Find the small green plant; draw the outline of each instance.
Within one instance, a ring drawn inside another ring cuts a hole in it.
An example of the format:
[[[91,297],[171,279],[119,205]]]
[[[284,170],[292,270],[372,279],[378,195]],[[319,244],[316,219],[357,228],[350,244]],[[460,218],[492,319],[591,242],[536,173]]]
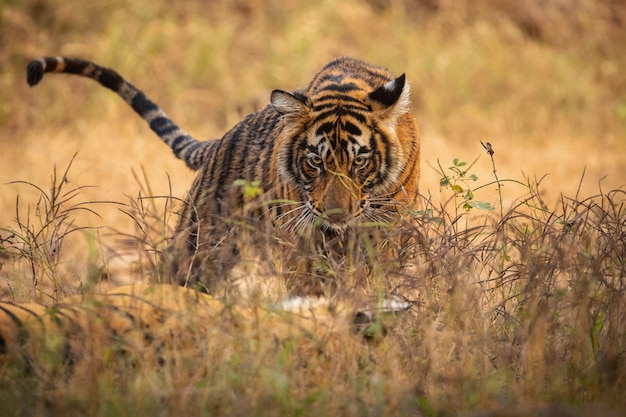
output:
[[[440,173],[442,176],[440,180],[440,187],[447,188],[454,192],[455,198],[461,197],[462,201],[459,206],[468,212],[473,209],[488,210],[493,210],[494,207],[488,202],[476,201],[473,187],[469,184],[475,183],[479,177],[469,172],[479,158],[475,159],[469,166],[467,162],[463,161],[458,158],[453,158],[453,164],[448,169],[452,174],[448,173],[442,166],[439,160],[437,161]]]
[[[233,187],[241,187],[245,200],[248,201],[254,199],[262,194],[262,189],[260,186],[260,181],[248,181],[240,179],[233,182]]]

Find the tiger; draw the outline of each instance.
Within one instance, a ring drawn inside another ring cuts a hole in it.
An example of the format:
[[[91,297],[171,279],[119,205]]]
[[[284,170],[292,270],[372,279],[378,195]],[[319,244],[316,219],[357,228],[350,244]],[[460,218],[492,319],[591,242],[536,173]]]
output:
[[[17,303],[0,300],[0,376],[7,367],[21,367],[24,372],[36,371],[40,368],[47,372],[73,375],[90,372],[120,359],[128,360],[135,368],[143,366],[152,367],[170,364],[178,358],[204,360],[207,348],[222,349],[229,338],[256,336],[265,340],[270,347],[296,341],[302,346],[313,345],[317,350],[323,346],[327,349],[340,348],[329,342],[319,346],[316,341],[353,338],[356,343],[367,342],[386,335],[380,330],[392,325],[413,306],[404,300],[381,300],[359,305],[349,301],[312,297],[294,297],[270,304],[254,303],[231,303],[203,292],[174,284],[127,284],[101,293],[88,293],[69,296],[54,304],[47,306],[34,303]]]
[[[420,134],[410,97],[410,87],[405,74],[395,77],[387,69],[350,57],[339,57],[332,60],[317,73],[307,87],[290,91],[276,89],[271,92],[269,104],[260,110],[247,116],[220,138],[201,141],[194,138],[171,120],[159,106],[114,70],[83,59],[60,57],[43,57],[31,61],[27,66],[27,83],[36,86],[46,73],[66,73],[91,78],[120,96],[149,126],[152,131],[197,175],[187,195],[167,253],[170,275],[183,286],[199,285],[211,293],[217,284],[237,263],[239,248],[229,237],[236,233],[236,217],[244,212],[247,219],[267,219],[270,225],[268,230],[281,241],[294,242],[297,254],[306,250],[337,251],[342,256],[348,236],[362,225],[396,221],[399,214],[417,201],[420,170]],[[296,284],[291,285],[294,295],[321,292],[320,287]],[[240,184],[256,186],[258,196],[250,202]]]

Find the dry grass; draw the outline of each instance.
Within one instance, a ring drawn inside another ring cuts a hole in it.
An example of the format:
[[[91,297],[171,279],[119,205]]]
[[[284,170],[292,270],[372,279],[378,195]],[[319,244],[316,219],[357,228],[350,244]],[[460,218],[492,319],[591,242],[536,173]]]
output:
[[[414,309],[399,320],[383,340],[369,344],[348,333],[338,341],[321,340],[313,351],[301,347],[302,338],[284,345],[219,326],[207,337],[225,341],[198,351],[177,367],[135,369],[122,359],[111,361],[108,372],[63,382],[43,374],[24,375],[10,368],[0,369],[0,414],[5,415],[206,415],[465,415],[484,410],[521,408],[520,415],[540,415],[541,404],[564,404],[563,415],[624,413],[626,332],[625,311],[626,246],[625,169],[626,105],[624,9],[615,2],[582,0],[573,9],[564,2],[370,0],[364,2],[190,1],[179,4],[111,0],[88,5],[75,1],[0,2],[0,98],[1,246],[12,254],[2,254],[0,274],[5,299],[50,303],[75,293],[126,282],[162,280],[155,261],[175,217],[171,212],[194,178],[116,96],[85,80],[51,77],[35,90],[26,89],[24,66],[34,56],[56,54],[81,56],[115,68],[157,101],[178,123],[199,137],[218,137],[245,114],[266,104],[270,89],[302,87],[324,63],[337,54],[353,55],[407,74],[423,133],[423,203],[406,229],[417,243],[413,266],[392,277],[376,275],[416,301]],[[471,168],[478,182],[449,170],[454,158],[469,162],[481,156]],[[495,167],[479,141],[493,144]],[[463,209],[468,188],[474,191],[470,213]],[[440,166],[451,181],[442,188]],[[454,183],[464,190],[458,195],[449,190]],[[480,210],[488,202],[495,210]]]

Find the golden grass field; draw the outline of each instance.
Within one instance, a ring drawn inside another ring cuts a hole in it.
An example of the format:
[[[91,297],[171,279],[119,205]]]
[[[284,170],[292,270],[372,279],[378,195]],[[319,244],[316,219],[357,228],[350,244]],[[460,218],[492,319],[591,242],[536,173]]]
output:
[[[139,227],[147,227],[155,248],[176,220],[166,197],[182,198],[195,177],[120,99],[94,82],[76,77],[50,76],[32,90],[25,82],[25,66],[31,58],[48,55],[79,56],[113,68],[149,95],[182,127],[198,138],[217,138],[247,114],[267,104],[271,90],[302,88],[324,64],[337,55],[350,55],[407,75],[422,136],[422,210],[444,220],[441,225],[418,219],[427,242],[419,255],[422,261],[406,278],[418,291],[417,306],[381,341],[369,344],[348,333],[341,348],[323,339],[315,349],[276,348],[270,339],[248,344],[248,335],[224,330],[227,348],[211,345],[207,356],[195,352],[183,369],[127,369],[123,361],[112,363],[110,372],[67,381],[19,376],[0,368],[0,415],[8,415],[394,415],[433,416],[473,415],[550,415],[549,406],[562,407],[552,415],[622,415],[626,390],[626,210],[626,75],[626,7],[614,1],[415,0],[321,1],[228,0],[171,2],[154,1],[0,0],[0,250],[0,293],[3,301],[53,303],[96,286],[103,289],[154,278],[153,255],[138,255],[134,237],[146,239]],[[474,201],[490,203],[494,211],[460,209],[464,194],[455,195],[439,181],[455,158],[469,163],[478,180],[456,179],[461,188],[475,190]],[[49,194],[55,169],[58,184],[71,163],[61,191],[71,197],[50,219],[64,219],[56,232],[77,229],[61,241],[45,219],[39,188]],[[32,244],[20,231],[37,230],[48,251],[38,257],[19,250]],[[140,223],[127,214],[139,204],[148,215]],[[493,163],[480,141],[493,145]],[[500,196],[492,166],[503,185]]]

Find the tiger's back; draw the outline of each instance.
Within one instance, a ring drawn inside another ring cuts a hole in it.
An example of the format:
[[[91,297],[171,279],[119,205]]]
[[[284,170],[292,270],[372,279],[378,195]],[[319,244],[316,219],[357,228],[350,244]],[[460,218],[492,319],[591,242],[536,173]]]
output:
[[[172,272],[181,283],[210,280],[227,272],[236,261],[237,245],[229,242],[234,227],[227,220],[240,213],[247,202],[242,189],[234,184],[248,183],[257,185],[265,203],[243,214],[252,218],[266,217],[279,229],[296,238],[311,230],[319,236],[340,237],[361,223],[388,221],[401,209],[414,203],[417,196],[420,148],[418,127],[410,106],[409,87],[404,75],[394,78],[386,69],[343,56],[328,63],[313,79],[307,88],[291,92],[273,90],[269,105],[241,121],[220,139],[201,142],[193,138],[179,127],[142,92],[113,71],[86,61],[63,58],[43,58],[29,63],[28,80],[31,85],[37,84],[46,72],[66,72],[89,77],[118,93],[149,125],[152,130],[192,169],[199,171],[187,197],[171,247]]]

